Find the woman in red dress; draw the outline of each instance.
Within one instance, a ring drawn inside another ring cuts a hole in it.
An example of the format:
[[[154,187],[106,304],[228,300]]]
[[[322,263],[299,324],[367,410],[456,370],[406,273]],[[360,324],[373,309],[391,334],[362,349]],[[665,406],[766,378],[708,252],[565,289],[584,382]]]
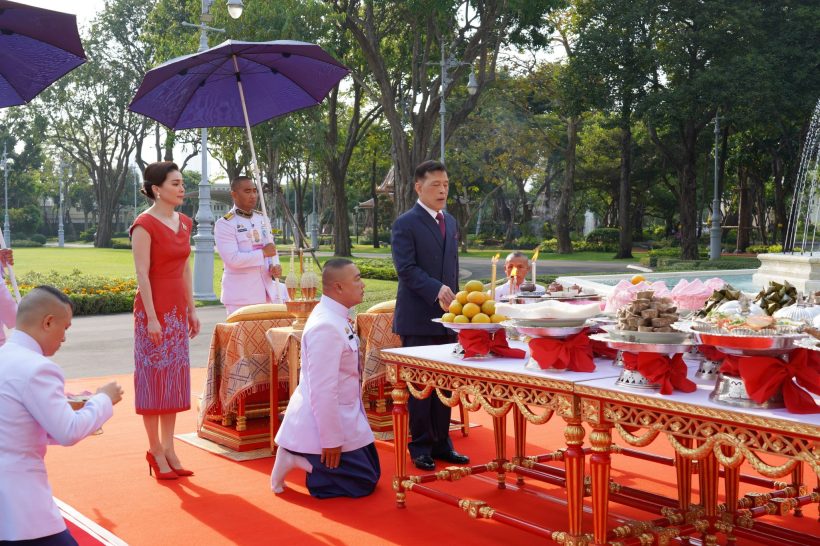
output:
[[[132,246],[138,284],[134,307],[135,341],[135,377],[136,412],[142,415],[150,447],[146,454],[150,472],[156,473],[158,479],[173,479],[194,474],[183,467],[174,451],[174,428],[177,413],[190,409],[190,367],[188,339],[197,335],[200,327],[193,300],[191,271],[188,258],[190,253],[191,218],[174,210],[184,199],[183,177],[176,164],[169,162],[156,162],[145,169],[142,192],[154,204],[136,218],[131,228]]]

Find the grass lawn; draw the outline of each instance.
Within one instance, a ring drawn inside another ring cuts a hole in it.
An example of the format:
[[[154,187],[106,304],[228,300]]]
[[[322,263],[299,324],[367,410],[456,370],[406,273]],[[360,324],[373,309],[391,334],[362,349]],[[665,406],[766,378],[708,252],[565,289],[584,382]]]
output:
[[[133,278],[135,274],[132,253],[128,250],[85,248],[66,248],[42,247],[40,248],[20,248],[14,250],[15,265],[14,269],[17,276],[21,277],[28,272],[44,272],[55,271],[62,274],[69,274],[78,269],[87,274],[111,277]],[[395,298],[397,282],[366,279],[365,301],[357,308],[363,310],[378,302]],[[221,292],[221,278],[223,267],[219,254],[215,254],[214,273],[214,290],[218,297]],[[287,275],[288,264],[284,263],[284,268]],[[190,260],[193,267],[193,253]]]

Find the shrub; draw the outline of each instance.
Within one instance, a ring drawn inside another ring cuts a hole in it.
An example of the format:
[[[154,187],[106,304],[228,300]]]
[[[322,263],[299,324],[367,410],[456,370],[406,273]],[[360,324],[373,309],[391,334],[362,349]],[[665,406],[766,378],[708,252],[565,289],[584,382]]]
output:
[[[388,259],[353,259],[360,271],[362,278],[398,281],[398,276],[394,266],[392,260]]]
[[[609,244],[613,244],[617,245],[619,242],[620,230],[616,228],[609,228],[603,227],[601,228],[597,228],[591,231],[586,237],[586,242],[590,243]]]
[[[129,312],[133,309],[133,303],[137,287],[136,279],[115,278],[84,274],[76,268],[71,274],[61,274],[54,271],[46,273],[27,273],[18,280],[21,293],[25,294],[37,285],[45,284],[54,286],[64,292],[72,300],[75,316]]]
[[[130,239],[126,238],[112,238],[112,247],[110,248],[117,249],[126,249],[130,250],[132,248]]]
[[[14,239],[12,246],[14,248],[33,248],[42,247],[44,243],[28,239]]]
[[[87,230],[81,231],[79,235],[79,239],[85,242],[93,242],[95,237],[96,230],[96,226],[91,225]]]
[[[752,253],[758,254],[767,253],[779,253],[783,251],[782,245],[778,244],[773,245],[751,245],[747,248],[747,252]]]
[[[521,250],[531,250],[535,248],[539,245],[539,240],[537,237],[530,235],[526,235],[516,238],[513,244],[514,248]]]
[[[30,240],[34,242],[41,243],[39,244],[44,245],[47,241],[47,240],[46,236],[38,233],[31,235]]]

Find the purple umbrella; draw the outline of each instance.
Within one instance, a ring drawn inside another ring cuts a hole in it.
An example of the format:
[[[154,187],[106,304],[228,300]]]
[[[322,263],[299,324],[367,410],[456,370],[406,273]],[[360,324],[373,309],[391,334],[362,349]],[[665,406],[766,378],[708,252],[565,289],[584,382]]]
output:
[[[130,110],[154,119],[172,129],[223,127],[245,127],[251,151],[253,168],[263,213],[268,217],[262,190],[260,175],[250,127],[275,117],[319,104],[336,85],[348,74],[349,70],[317,45],[298,41],[245,42],[229,40],[205,51],[172,59],[147,73],[129,106]]]
[[[146,74],[129,107],[133,111],[154,119],[172,129],[252,126],[278,116],[319,104],[339,81],[350,71],[316,44],[294,41],[245,42],[228,40],[206,51],[173,59],[153,69]],[[247,108],[247,116],[242,112]]]
[[[86,57],[79,37],[75,15],[43,9],[5,0],[0,0],[0,108],[27,103],[56,80],[85,62]]]

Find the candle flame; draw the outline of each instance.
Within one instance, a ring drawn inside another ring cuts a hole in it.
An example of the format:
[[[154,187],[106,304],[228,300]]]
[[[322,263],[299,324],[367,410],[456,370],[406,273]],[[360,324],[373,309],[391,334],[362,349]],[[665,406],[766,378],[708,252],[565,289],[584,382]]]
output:
[[[517,267],[513,267],[511,271],[510,277],[516,277],[517,275]]]
[[[540,249],[540,245],[539,247],[537,247],[533,255],[532,260],[534,263],[537,259],[539,254]]]
[[[494,266],[498,261],[500,257],[500,255],[498,252],[495,256],[494,255],[491,261]]]

